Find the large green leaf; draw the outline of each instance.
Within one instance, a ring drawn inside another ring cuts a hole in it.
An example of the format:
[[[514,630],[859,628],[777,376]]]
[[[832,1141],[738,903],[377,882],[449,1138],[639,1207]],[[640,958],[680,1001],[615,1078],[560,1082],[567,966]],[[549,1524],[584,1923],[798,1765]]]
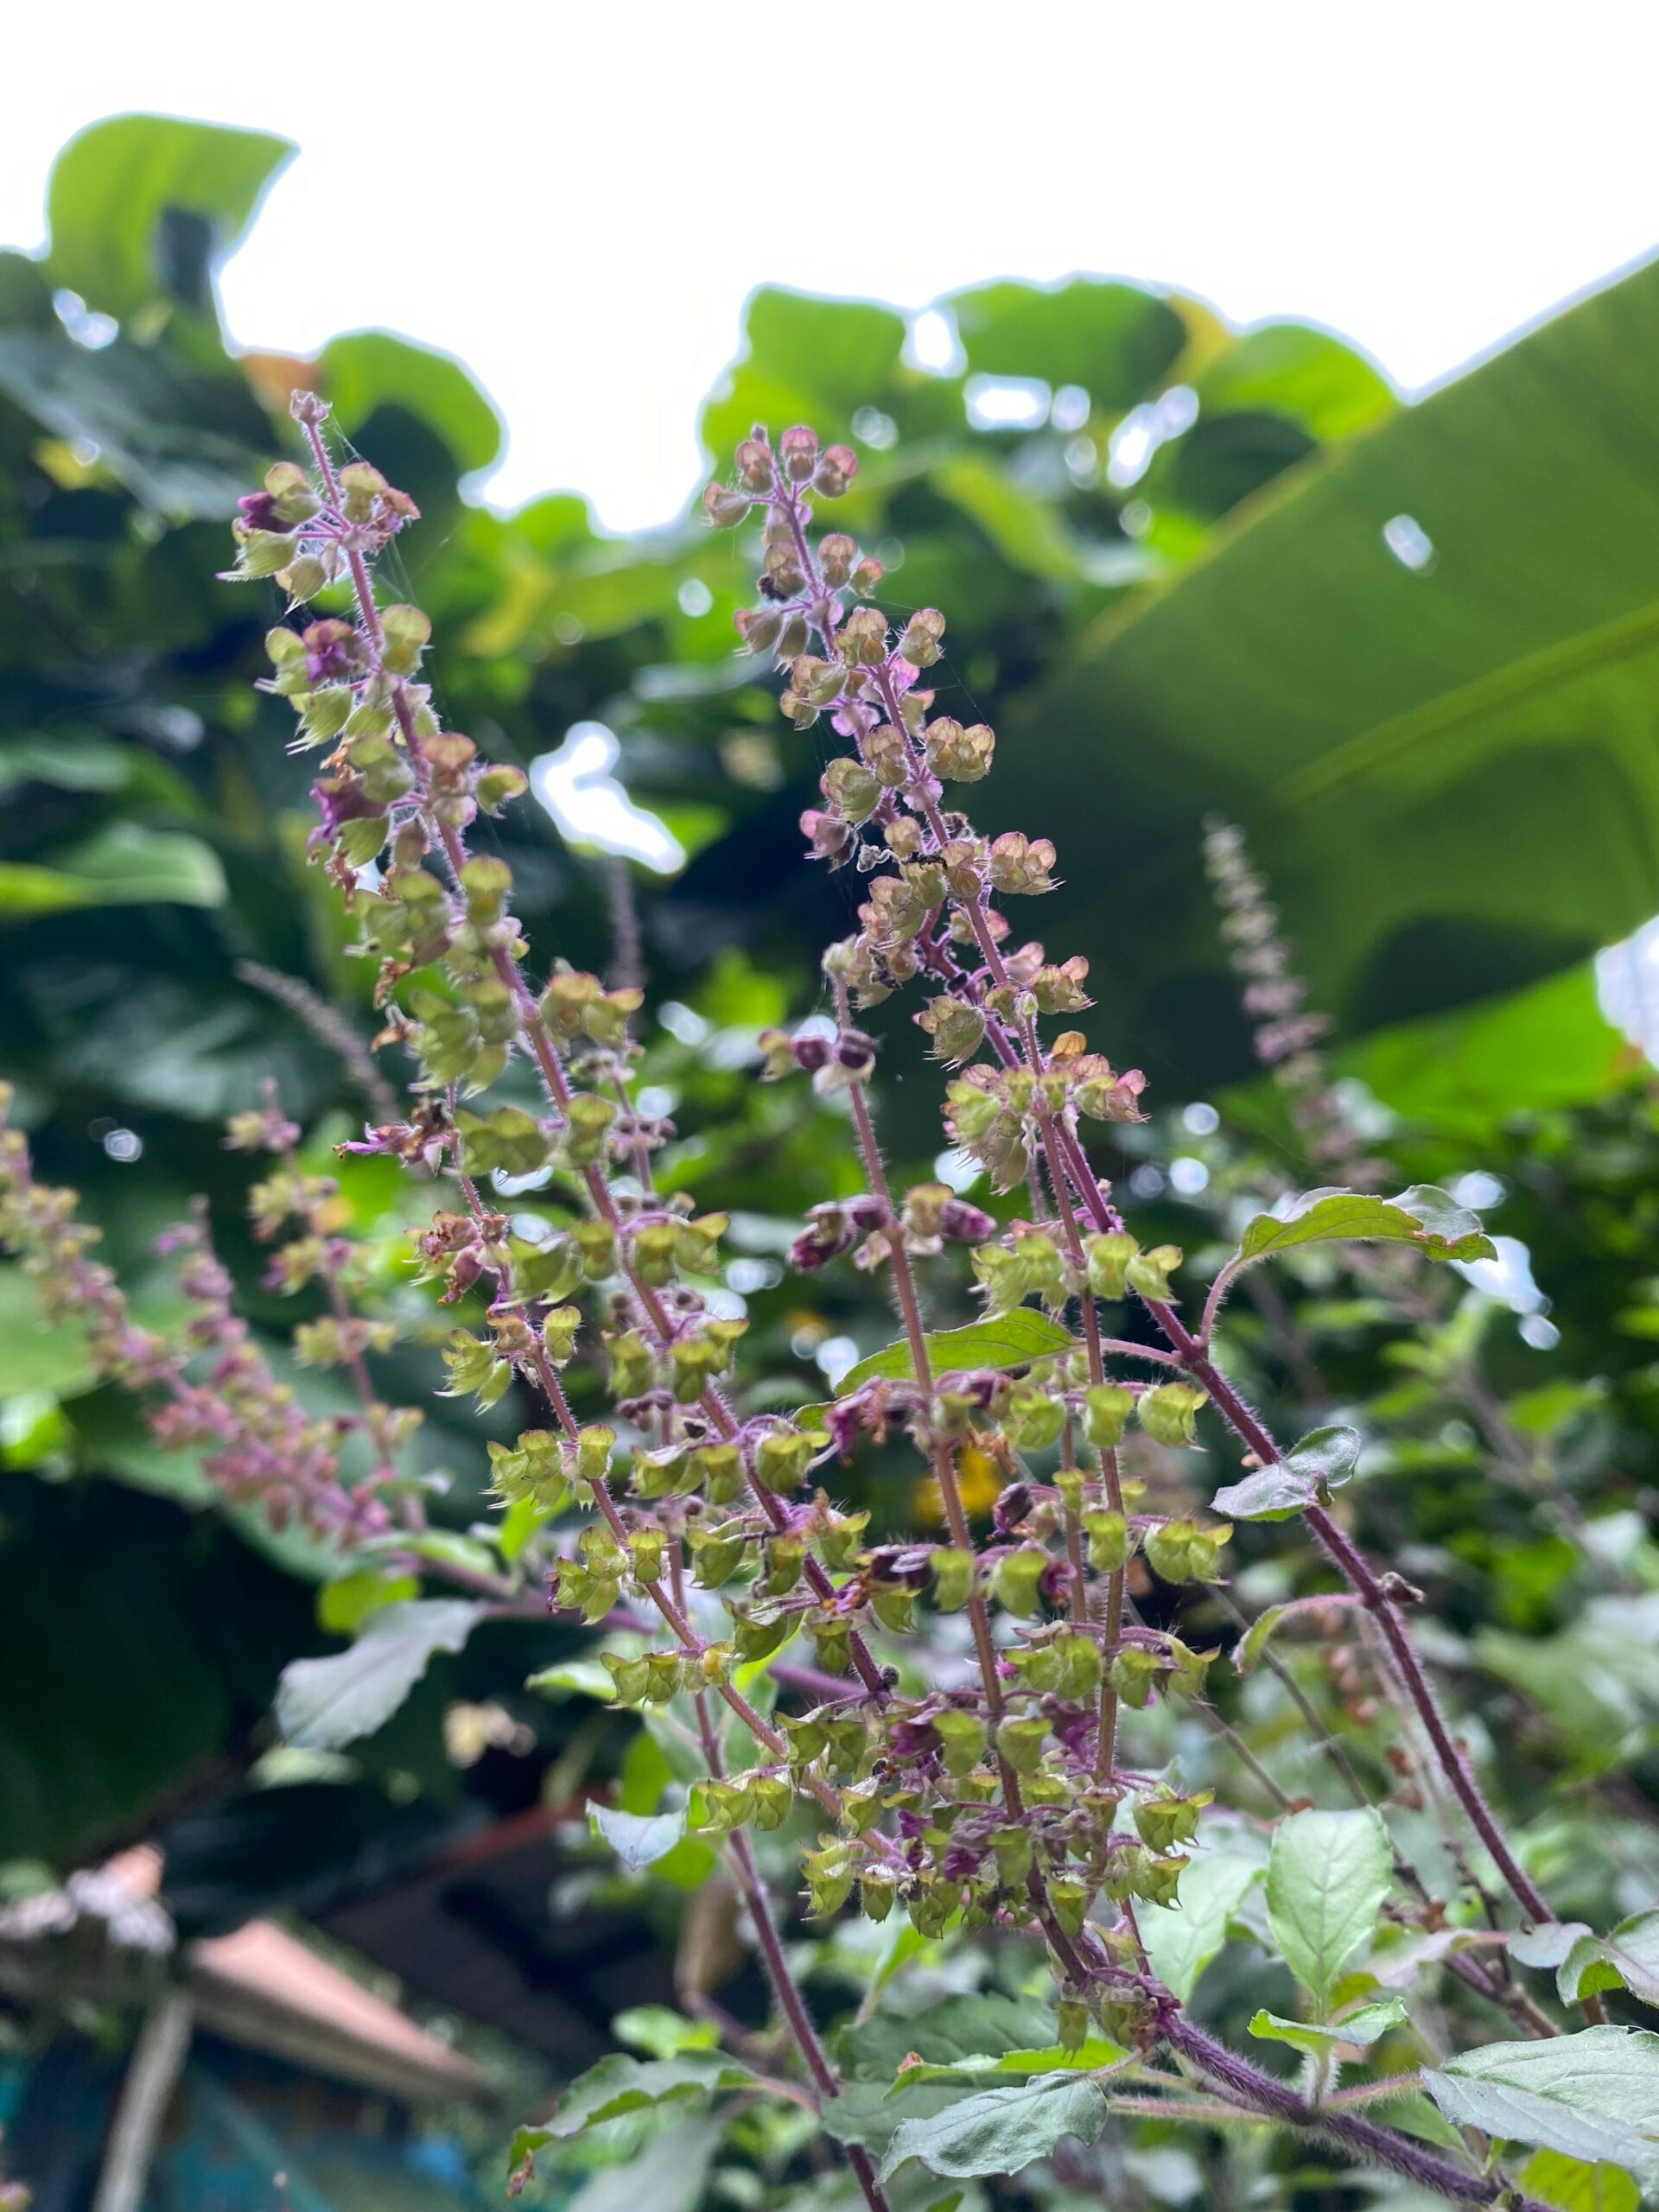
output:
[[[1586,2162],[1604,2161],[1628,2169],[1649,2186],[1659,2180],[1659,2035],[1614,2026],[1596,2026],[1547,2041],[1496,2044],[1451,2058],[1441,2069],[1424,2074],[1425,2084],[1446,2117],[1460,2125],[1477,2126],[1492,2137],[1536,2145]]]
[[[499,454],[503,434],[499,417],[462,365],[449,356],[383,331],[363,331],[334,339],[324,349],[319,366],[337,422],[349,434],[356,432],[378,406],[396,404],[417,416],[442,439],[462,473],[486,468]]]
[[[139,113],[95,123],[69,143],[53,168],[48,196],[51,270],[56,282],[80,295],[91,308],[123,317],[175,289],[162,248],[168,210],[200,219],[210,227],[212,252],[220,257],[238,243],[273,176],[296,150],[290,142],[272,135]]]
[[[1495,1249],[1481,1228],[1478,1217],[1433,1185],[1414,1185],[1391,1199],[1342,1190],[1316,1190],[1285,1201],[1274,1214],[1258,1214],[1245,1224],[1236,1257],[1243,1264],[1309,1243],[1338,1241],[1392,1242],[1408,1244],[1430,1260],[1468,1260],[1495,1257]]]
[[[1043,379],[1052,385],[1078,385],[1110,412],[1131,407],[1157,387],[1186,345],[1187,331],[1178,309],[1141,287],[1081,277],[1053,288],[1004,281],[955,294],[949,300],[970,369],[994,376]]]
[[[226,893],[224,873],[215,852],[200,840],[186,834],[151,831],[132,823],[112,823],[73,850],[57,855],[52,864],[0,863],[0,923],[79,908],[156,902],[210,908],[223,904]]]
[[[1210,918],[1194,856],[1205,809],[1224,806],[1244,822],[1323,1001],[1357,1028],[1430,1011],[1541,976],[1626,931],[1659,906],[1659,405],[1648,365],[1659,337],[1659,265],[1649,266],[1571,309],[1421,404],[1399,411],[1238,513],[1211,554],[1159,593],[1109,613],[1028,716],[1032,735],[1021,752],[1021,827],[1059,834],[1071,942],[1112,943],[1138,1048],[1204,1050],[1215,1003],[1185,982],[1213,966]],[[1433,549],[1427,566],[1410,568],[1390,549],[1384,526],[1411,518]],[[1105,842],[1114,865],[1084,868],[1084,855]],[[1123,821],[1137,823],[1136,850],[1122,851]]]
[[[1268,1869],[1267,1897],[1269,1922],[1281,1952],[1322,2015],[1328,2010],[1338,1974],[1357,1950],[1370,1938],[1389,1885],[1393,1854],[1386,1829],[1374,1808],[1349,1811],[1308,1811],[1283,1818],[1274,1831]]]

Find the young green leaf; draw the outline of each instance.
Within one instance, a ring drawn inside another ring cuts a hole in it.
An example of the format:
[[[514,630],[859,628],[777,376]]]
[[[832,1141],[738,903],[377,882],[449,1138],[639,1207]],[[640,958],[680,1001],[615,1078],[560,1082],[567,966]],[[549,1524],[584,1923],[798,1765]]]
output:
[[[684,1808],[646,1817],[594,1804],[588,1808],[594,1831],[610,1844],[625,1867],[637,1874],[666,1855],[686,1834],[686,1814]]]
[[[1497,2138],[1535,2145],[1589,2163],[1605,2162],[1629,2170],[1647,2187],[1659,2181],[1659,2033],[1597,2025],[1548,2040],[1497,2044],[1460,2055],[1423,2075],[1424,2084],[1446,2118]]]
[[[1249,2022],[1249,2033],[1257,2038],[1287,2044],[1314,2056],[1327,2055],[1344,2044],[1364,2048],[1405,2019],[1403,1999],[1395,1995],[1383,2002],[1363,2006],[1337,2024],[1319,2025],[1288,2019],[1259,2009]]]
[[[1476,1215],[1458,1205],[1443,1191],[1433,1185],[1414,1185],[1391,1199],[1338,1189],[1317,1189],[1285,1202],[1276,1213],[1257,1215],[1246,1225],[1234,1264],[1243,1266],[1306,1243],[1335,1241],[1384,1241],[1410,1245],[1432,1260],[1467,1260],[1494,1257],[1496,1250]]]
[[[428,1599],[389,1605],[370,1616],[355,1642],[345,1651],[326,1657],[291,1662],[282,1672],[276,1699],[276,1717],[285,1742],[299,1749],[334,1751],[374,1732],[401,1706],[437,1651],[459,1651],[485,1609],[471,1601]]]
[[[933,2117],[905,2120],[896,2130],[880,2171],[883,2182],[912,2157],[941,2177],[954,2178],[986,2175],[1009,2176],[1050,2153],[1063,2138],[1072,2135],[1087,2145],[1097,2140],[1109,2109],[1103,2092],[1094,2080],[1054,2074],[1024,2086],[994,2089],[964,2099]]]
[[[553,2141],[567,2139],[626,2113],[670,2103],[701,2112],[719,2090],[755,2088],[757,2079],[747,2067],[717,2053],[690,2051],[668,2059],[641,2060],[617,2054],[600,2061],[566,2089],[552,2115],[544,2123],[519,2129],[513,2138],[511,2154],[512,2165]]]
[[[936,1375],[959,1370],[989,1369],[1002,1370],[1023,1367],[1037,1358],[1071,1350],[1075,1341],[1061,1325],[1035,1308],[1020,1307],[999,1318],[928,1335],[925,1340],[931,1366]],[[839,1393],[845,1396],[874,1379],[908,1380],[914,1374],[908,1345],[900,1341],[861,1362],[841,1378]]]
[[[548,1696],[566,1694],[586,1695],[607,1703],[614,1700],[615,1679],[599,1660],[575,1659],[551,1665],[528,1677],[524,1687]]]
[[[1375,1808],[1345,1811],[1311,1811],[1286,1817],[1274,1831],[1266,1879],[1269,1925],[1284,1957],[1322,2016],[1328,2011],[1335,1982],[1347,1961],[1370,1937],[1389,1885],[1393,1854],[1385,1827]]]
[[[1598,1992],[1624,1987],[1649,2005],[1659,2006],[1659,1910],[1649,1910],[1624,1919],[1604,1939],[1587,1933],[1578,1936],[1560,1964],[1557,1974],[1558,1989],[1563,2003],[1573,2003]]]
[[[1330,1491],[1347,1482],[1353,1474],[1363,1439],[1352,1427],[1332,1426],[1308,1433],[1278,1461],[1215,1493],[1212,1510],[1236,1520],[1274,1522],[1287,1519],[1313,1504],[1323,1503]]]
[[[1190,1998],[1200,1974],[1219,1953],[1226,1940],[1229,1923],[1263,1872],[1260,1863],[1236,1854],[1216,1852],[1196,1854],[1181,1876],[1179,1907],[1143,1904],[1138,1911],[1138,1924],[1150,1963],[1160,1980],[1184,2003]]]

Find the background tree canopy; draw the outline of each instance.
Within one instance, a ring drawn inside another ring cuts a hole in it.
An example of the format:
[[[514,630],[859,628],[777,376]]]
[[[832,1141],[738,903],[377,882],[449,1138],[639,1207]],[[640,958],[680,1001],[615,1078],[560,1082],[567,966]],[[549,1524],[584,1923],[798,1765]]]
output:
[[[968,647],[940,669],[942,707],[997,726],[1013,826],[1055,836],[1065,885],[1046,928],[1087,948],[1113,1058],[1145,1066],[1160,1112],[1211,1096],[1269,1148],[1290,1142],[1278,1096],[1259,1082],[1199,859],[1202,821],[1220,809],[1246,827],[1351,1072],[1381,1101],[1402,1180],[1496,1167],[1573,1361],[1596,1390],[1537,1420],[1593,1419],[1629,1448],[1607,1501],[1626,1512],[1651,1500],[1656,1310],[1643,1252],[1656,1134],[1629,1055],[1597,1011],[1589,956],[1659,908],[1659,264],[1581,302],[1416,406],[1402,406],[1371,364],[1329,333],[1289,321],[1235,333],[1198,302],[1108,280],[987,283],[941,302],[959,342],[948,372],[915,365],[906,317],[882,306],[761,289],[700,428],[712,466],[756,423],[809,422],[860,455],[845,525],[881,552],[890,610],[941,604]],[[501,425],[461,365],[389,333],[344,334],[312,361],[226,352],[213,278],[291,148],[260,135],[132,116],[86,131],[54,174],[47,253],[0,257],[0,1039],[46,1174],[79,1186],[142,1295],[165,1305],[149,1241],[204,1191],[234,1261],[245,1173],[219,1148],[219,1123],[274,1079],[323,1154],[366,1110],[360,1078],[259,974],[298,979],[367,1036],[372,980],[305,855],[312,764],[288,756],[283,702],[256,700],[268,589],[219,581],[236,498],[289,447],[289,392],[321,390],[342,431],[420,504],[407,587],[432,616],[446,716],[556,798],[568,734],[599,723],[617,741],[616,776],[684,855],[671,871],[630,870],[652,1001],[670,1009],[651,1072],[677,1103],[676,1181],[730,1213],[779,1403],[798,1402],[826,1338],[871,1352],[893,1334],[879,1300],[783,1280],[776,1262],[804,1205],[852,1187],[840,1122],[751,1083],[756,1031],[816,1004],[817,948],[847,925],[846,880],[800,868],[796,821],[822,770],[817,737],[790,731],[757,664],[734,657],[731,615],[751,597],[743,553],[688,517],[635,539],[604,536],[573,492],[499,515],[465,493],[499,452]],[[0,1674],[24,1688],[0,1712],[0,1857],[71,1860],[187,1814],[176,1859],[204,1925],[318,1879],[313,1805],[302,1793],[251,1824],[245,1789],[281,1664],[354,1624],[339,1560],[232,1509],[87,1375],[73,1332],[42,1332],[20,1277],[0,1271]],[[540,1782],[445,1759],[435,1722],[445,1703],[503,1696],[552,1761],[583,1725],[575,1709],[516,1695],[569,1630],[496,1623],[431,1675],[334,1786],[330,1853],[412,1846],[473,1796],[502,1810]],[[615,958],[615,864],[524,809],[499,831],[535,954],[604,970]],[[1530,1680],[1568,1570],[1522,1526],[1480,1528],[1459,1555],[1467,1630],[1496,1681]],[[440,1513],[457,1544],[482,1506],[478,1423],[435,1402],[423,1449],[454,1478]],[[893,1037],[887,1133],[919,1162],[942,1141],[916,1039]],[[371,1160],[346,1170],[351,1203],[391,1236],[407,1198]],[[1398,1539],[1438,1545],[1457,1516],[1413,1494]],[[1355,1394],[1414,1387],[1363,1346],[1343,1371]],[[1477,1477],[1455,1435],[1414,1464],[1470,1493]],[[1650,1758],[1653,1684],[1629,1694]],[[109,1597],[89,1634],[81,1605],[89,1572]],[[1168,1193],[1173,1231],[1194,1244],[1204,1231]]]

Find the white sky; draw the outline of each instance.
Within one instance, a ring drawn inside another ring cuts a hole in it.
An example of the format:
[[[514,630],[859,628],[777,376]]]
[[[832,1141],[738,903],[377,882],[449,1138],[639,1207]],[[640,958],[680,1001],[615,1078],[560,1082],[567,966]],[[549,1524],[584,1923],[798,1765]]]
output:
[[[1391,0],[1254,1],[894,0],[844,8],[738,0],[378,0],[257,7],[248,0],[54,0],[10,14],[4,39],[8,107],[0,152],[0,241],[39,244],[49,161],[74,130],[106,113],[147,108],[278,130],[301,146],[224,283],[231,330],[245,344],[308,351],[340,329],[385,325],[461,354],[504,411],[512,444],[493,497],[578,487],[618,529],[665,520],[696,482],[696,404],[737,345],[743,296],[765,280],[921,306],[944,290],[1001,274],[1120,273],[1199,293],[1237,321],[1291,313],[1329,324],[1367,348],[1403,386],[1418,388],[1659,241],[1654,105],[1659,77],[1659,12],[1646,0]]]

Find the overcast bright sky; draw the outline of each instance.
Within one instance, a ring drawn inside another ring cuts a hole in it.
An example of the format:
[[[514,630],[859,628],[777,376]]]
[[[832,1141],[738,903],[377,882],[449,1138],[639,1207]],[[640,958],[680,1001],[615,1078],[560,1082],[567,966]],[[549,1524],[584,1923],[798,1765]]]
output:
[[[1121,4],[1116,0],[886,0],[874,9],[755,5],[739,0],[486,0],[254,7],[241,0],[153,0],[145,7],[59,0],[7,22],[8,111],[0,156],[0,241],[37,245],[50,159],[75,130],[109,112],[153,109],[280,131],[301,148],[224,280],[230,328],[244,344],[308,351],[342,328],[385,325],[461,354],[505,415],[512,446],[491,493],[510,502],[555,486],[586,490],[614,528],[665,520],[696,482],[696,404],[737,346],[743,296],[764,280],[924,306],[942,291],[1001,274],[1117,273],[1198,292],[1237,322],[1289,313],[1327,323],[1368,349],[1404,387],[1420,388],[1659,241],[1654,111],[1659,15],[1645,0],[1583,0],[1569,10],[1515,0]]]

